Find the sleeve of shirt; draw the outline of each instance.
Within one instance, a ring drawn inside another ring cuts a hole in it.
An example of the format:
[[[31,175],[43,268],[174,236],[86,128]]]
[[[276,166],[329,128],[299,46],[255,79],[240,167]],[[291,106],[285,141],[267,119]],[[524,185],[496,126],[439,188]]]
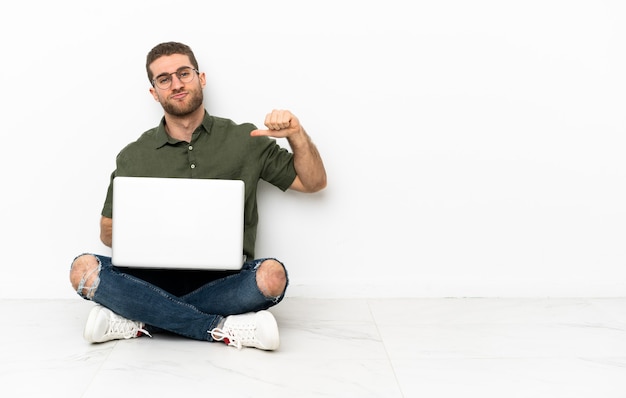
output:
[[[113,210],[113,180],[119,171],[123,175],[131,175],[133,165],[140,163],[140,161],[128,161],[128,159],[134,160],[136,158],[141,160],[141,155],[137,155],[137,151],[130,148],[136,148],[136,142],[130,143],[120,151],[116,157],[116,169],[111,173],[106,196],[101,215],[105,217],[112,218]],[[147,136],[145,132],[141,137]]]
[[[263,153],[262,161],[263,166],[261,172],[261,178],[271,184],[277,187],[285,192],[292,184],[296,176],[296,172],[292,153],[278,145],[275,140],[267,138],[266,147]]]

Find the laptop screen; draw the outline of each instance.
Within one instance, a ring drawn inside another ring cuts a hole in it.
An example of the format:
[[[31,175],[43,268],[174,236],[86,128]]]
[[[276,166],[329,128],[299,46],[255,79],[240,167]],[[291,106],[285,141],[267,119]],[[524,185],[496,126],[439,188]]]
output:
[[[245,195],[244,182],[237,180],[137,177],[114,177],[113,185],[112,261],[114,265],[125,267],[195,269],[218,270],[239,270],[244,262],[243,251],[244,200]]]

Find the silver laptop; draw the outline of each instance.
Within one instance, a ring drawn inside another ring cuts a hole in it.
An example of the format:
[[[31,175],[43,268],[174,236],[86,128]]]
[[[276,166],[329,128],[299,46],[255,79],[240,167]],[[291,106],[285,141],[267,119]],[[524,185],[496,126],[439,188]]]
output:
[[[243,264],[244,182],[238,180],[138,177],[115,177],[113,184],[112,263],[120,267],[150,268],[226,270],[239,270]]]

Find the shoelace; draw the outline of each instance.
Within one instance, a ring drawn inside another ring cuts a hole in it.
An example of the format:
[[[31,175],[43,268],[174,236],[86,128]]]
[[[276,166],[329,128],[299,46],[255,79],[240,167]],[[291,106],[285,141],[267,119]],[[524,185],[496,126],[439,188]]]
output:
[[[109,324],[109,328],[105,334],[105,335],[109,335],[120,336],[126,339],[132,338],[137,336],[140,332],[149,336],[152,337],[149,332],[148,332],[140,326],[140,323],[129,320],[122,317],[116,314],[111,314],[111,316]]]
[[[230,346],[234,346],[240,349],[246,343],[255,341],[255,330],[254,326],[250,325],[246,327],[239,326],[236,331],[232,327],[227,330],[215,328],[210,332],[213,339],[217,341],[223,341]]]
[[[210,332],[212,338],[216,341],[224,341],[227,345],[232,346],[230,345],[237,347],[237,349],[242,349],[242,343],[231,334],[221,329],[215,328]]]

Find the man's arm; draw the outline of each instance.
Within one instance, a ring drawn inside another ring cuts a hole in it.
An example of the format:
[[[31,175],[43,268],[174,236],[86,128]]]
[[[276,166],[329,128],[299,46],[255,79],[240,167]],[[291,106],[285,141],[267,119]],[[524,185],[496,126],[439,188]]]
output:
[[[319,191],[325,188],[327,183],[325,168],[319,152],[309,136],[301,125],[297,117],[287,110],[274,110],[267,115],[264,123],[268,130],[255,130],[251,132],[251,136],[268,136],[276,138],[286,138],[288,141],[294,156],[294,164],[297,175],[290,188],[302,192],[311,193]]]
[[[109,247],[112,247],[112,218],[102,216],[100,223],[100,238],[103,244]]]

